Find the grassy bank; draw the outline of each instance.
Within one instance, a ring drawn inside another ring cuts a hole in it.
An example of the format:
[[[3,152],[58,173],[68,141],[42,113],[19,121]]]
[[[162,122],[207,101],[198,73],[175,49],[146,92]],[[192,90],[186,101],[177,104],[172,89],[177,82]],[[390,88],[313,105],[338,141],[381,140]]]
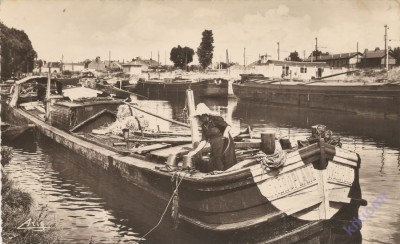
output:
[[[1,191],[2,197],[2,243],[28,244],[37,243],[41,243],[45,244],[50,243],[59,243],[59,238],[54,224],[51,224],[46,221],[46,209],[44,208],[38,211],[32,211],[33,205],[33,199],[29,194],[17,188],[13,181],[9,179],[3,168],[9,164],[12,157],[12,150],[6,147],[2,147],[1,150],[2,158],[1,162],[2,166],[1,172],[2,176],[2,187]],[[27,225],[21,226],[24,222]]]

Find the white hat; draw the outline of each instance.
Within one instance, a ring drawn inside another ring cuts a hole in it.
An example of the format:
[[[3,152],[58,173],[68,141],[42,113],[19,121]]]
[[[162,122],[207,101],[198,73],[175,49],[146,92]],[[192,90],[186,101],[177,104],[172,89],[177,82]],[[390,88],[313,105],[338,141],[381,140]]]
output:
[[[196,110],[192,116],[195,117],[195,116],[199,116],[204,114],[211,115],[217,115],[216,113],[211,111],[204,103],[199,103],[197,106]]]

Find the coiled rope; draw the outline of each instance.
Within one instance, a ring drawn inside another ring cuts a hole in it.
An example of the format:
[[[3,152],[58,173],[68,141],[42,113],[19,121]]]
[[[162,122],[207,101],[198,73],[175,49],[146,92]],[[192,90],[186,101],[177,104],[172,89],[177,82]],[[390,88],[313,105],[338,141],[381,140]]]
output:
[[[137,241],[138,243],[143,240],[144,240],[144,238],[157,228],[161,223],[171,203],[175,196],[176,195],[178,194],[178,189],[180,185],[187,173],[186,172],[181,176],[183,177],[179,180],[179,174],[177,177],[177,182],[179,181],[179,183],[177,184],[175,189],[172,194],[171,198],[170,198],[166,207],[157,224],[144,235]],[[177,172],[175,172],[170,180],[173,181]]]
[[[255,155],[256,159],[256,161],[260,163],[262,167],[265,171],[268,171],[279,168],[279,167],[283,166],[286,161],[286,154],[285,152],[281,150],[277,150],[274,154],[270,155],[265,154],[264,152],[260,151]]]

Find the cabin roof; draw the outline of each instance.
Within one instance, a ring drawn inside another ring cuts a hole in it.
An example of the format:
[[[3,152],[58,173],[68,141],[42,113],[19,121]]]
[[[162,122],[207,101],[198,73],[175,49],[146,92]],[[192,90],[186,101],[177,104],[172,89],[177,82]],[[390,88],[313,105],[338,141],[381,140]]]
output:
[[[133,66],[140,67],[144,65],[137,61],[133,61],[131,62],[122,64],[122,66]]]
[[[334,54],[324,55],[317,57],[318,61],[339,60],[337,59],[349,59],[357,56],[358,55],[362,56],[362,53],[358,52],[350,52],[348,53],[344,53]],[[311,61],[311,57],[308,57],[306,60],[307,62],[310,61]],[[313,57],[314,61],[316,57]]]
[[[363,57],[364,59],[375,58],[382,58],[386,56],[386,54],[385,50],[381,50],[371,51],[366,50],[364,53],[364,57]],[[393,57],[390,52],[389,50],[389,57],[393,58]]]
[[[30,76],[26,77],[20,80],[16,81],[16,84],[22,84],[28,82],[32,80],[39,79],[47,79],[47,77],[45,76]]]
[[[68,97],[72,100],[76,100],[82,98],[88,98],[97,97],[97,95],[103,93],[100,91],[85,87],[77,87],[73,88],[67,89],[63,91],[64,96]]]

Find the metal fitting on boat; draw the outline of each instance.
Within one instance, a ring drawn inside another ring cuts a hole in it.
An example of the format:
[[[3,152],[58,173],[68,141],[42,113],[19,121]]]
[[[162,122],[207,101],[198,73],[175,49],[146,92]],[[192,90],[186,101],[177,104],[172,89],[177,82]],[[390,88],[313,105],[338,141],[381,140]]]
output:
[[[192,158],[190,155],[184,155],[183,158],[182,168],[186,169],[187,168],[191,168],[193,167]]]
[[[167,165],[172,166],[177,166],[176,154],[170,154],[168,157],[167,161]]]

